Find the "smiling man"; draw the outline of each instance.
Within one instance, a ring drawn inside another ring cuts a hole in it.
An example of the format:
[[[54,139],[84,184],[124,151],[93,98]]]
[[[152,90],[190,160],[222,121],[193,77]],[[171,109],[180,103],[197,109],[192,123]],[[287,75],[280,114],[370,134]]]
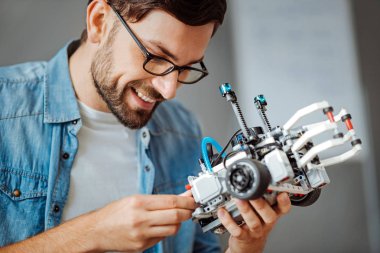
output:
[[[211,233],[203,234],[200,227],[188,220],[196,206],[190,192],[182,193],[188,176],[197,174],[197,162],[201,132],[193,116],[177,102],[172,100],[180,86],[196,83],[208,74],[203,58],[210,39],[222,22],[226,8],[225,0],[174,1],[154,0],[94,0],[87,3],[87,27],[80,40],[68,43],[50,62],[35,62],[0,68],[0,151],[0,252],[102,252],[106,251],[139,252],[220,252],[218,238]],[[219,210],[220,219],[231,235],[227,252],[259,252],[263,250],[267,236],[278,218],[290,209],[290,199],[284,194],[278,196],[278,205],[272,208],[263,199],[236,202],[247,224],[239,227],[224,209]]]

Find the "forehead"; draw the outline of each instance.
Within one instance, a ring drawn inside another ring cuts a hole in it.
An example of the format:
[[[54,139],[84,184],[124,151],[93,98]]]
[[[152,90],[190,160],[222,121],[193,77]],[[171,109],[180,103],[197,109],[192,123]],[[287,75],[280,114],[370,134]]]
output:
[[[214,23],[211,22],[204,25],[196,26],[191,26],[184,23],[175,18],[174,16],[162,10],[156,9],[151,11],[139,21],[134,23],[129,23],[131,28],[144,45],[153,43],[152,47],[157,46],[166,48],[178,58],[182,60],[193,60],[201,58],[204,54],[208,44],[211,38],[214,27]]]

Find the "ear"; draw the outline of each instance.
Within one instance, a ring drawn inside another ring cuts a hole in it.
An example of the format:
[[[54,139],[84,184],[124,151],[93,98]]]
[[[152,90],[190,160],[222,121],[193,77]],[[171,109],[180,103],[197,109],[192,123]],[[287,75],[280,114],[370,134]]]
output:
[[[106,18],[110,8],[107,3],[103,0],[95,0],[90,3],[87,8],[87,15],[86,19],[87,27],[87,38],[89,42],[97,44],[101,42],[103,38],[105,38],[107,27],[107,22]]]

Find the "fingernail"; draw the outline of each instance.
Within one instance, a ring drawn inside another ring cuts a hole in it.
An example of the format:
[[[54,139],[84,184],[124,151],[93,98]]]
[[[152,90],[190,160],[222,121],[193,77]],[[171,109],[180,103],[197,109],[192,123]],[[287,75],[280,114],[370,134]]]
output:
[[[179,196],[183,196],[192,197],[192,193],[191,190],[188,190],[180,194],[179,195]]]

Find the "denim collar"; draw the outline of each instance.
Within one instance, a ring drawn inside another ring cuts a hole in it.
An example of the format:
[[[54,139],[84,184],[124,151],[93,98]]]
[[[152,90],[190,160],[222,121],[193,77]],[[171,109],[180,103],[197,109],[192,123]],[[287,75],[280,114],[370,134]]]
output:
[[[80,115],[74,90],[69,71],[68,52],[68,48],[72,42],[65,45],[48,63],[44,85],[44,123],[63,123],[79,119]]]

